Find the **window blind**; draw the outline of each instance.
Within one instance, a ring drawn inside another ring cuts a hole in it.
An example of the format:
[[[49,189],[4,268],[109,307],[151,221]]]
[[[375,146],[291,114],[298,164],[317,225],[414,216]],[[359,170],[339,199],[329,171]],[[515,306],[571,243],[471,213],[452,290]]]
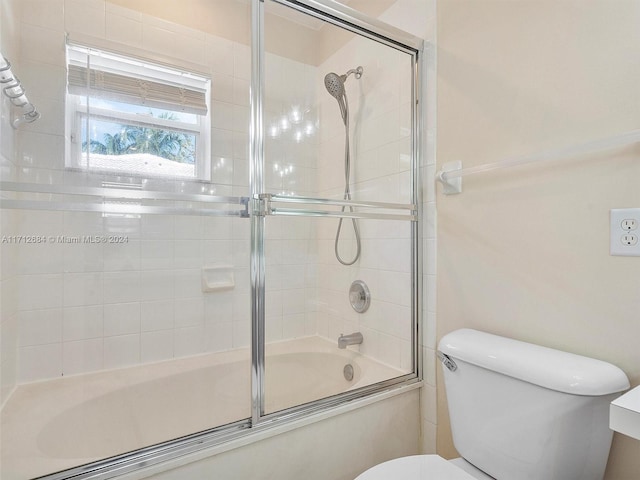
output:
[[[71,64],[68,64],[68,90],[70,94],[106,98],[111,100],[164,109],[203,115],[207,114],[206,90],[192,87],[166,83],[104,70]]]

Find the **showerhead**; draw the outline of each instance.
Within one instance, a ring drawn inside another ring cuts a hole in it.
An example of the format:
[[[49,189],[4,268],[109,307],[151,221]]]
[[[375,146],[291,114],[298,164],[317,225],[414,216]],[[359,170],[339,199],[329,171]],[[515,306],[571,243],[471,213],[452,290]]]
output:
[[[324,83],[327,90],[333,97],[339,100],[344,96],[345,92],[344,85],[349,75],[354,74],[357,79],[361,78],[364,69],[360,66],[355,69],[350,69],[347,73],[340,76],[332,72],[325,75],[324,79]]]
[[[344,87],[344,83],[346,79],[346,75],[339,76],[332,72],[325,75],[324,79],[324,83],[327,90],[331,95],[337,99],[341,99],[345,91]]]

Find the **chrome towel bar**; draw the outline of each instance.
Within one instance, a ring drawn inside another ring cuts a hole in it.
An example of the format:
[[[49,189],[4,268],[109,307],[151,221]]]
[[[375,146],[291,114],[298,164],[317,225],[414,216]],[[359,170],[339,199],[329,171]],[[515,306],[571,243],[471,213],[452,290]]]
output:
[[[611,149],[625,147],[640,142],[640,130],[635,130],[623,134],[549,151],[539,153],[466,168],[462,168],[462,161],[449,162],[442,165],[442,169],[436,173],[436,180],[443,184],[443,194],[454,194],[461,193],[462,189],[461,178],[465,176],[515,166],[544,161],[568,159],[581,155],[595,153]]]

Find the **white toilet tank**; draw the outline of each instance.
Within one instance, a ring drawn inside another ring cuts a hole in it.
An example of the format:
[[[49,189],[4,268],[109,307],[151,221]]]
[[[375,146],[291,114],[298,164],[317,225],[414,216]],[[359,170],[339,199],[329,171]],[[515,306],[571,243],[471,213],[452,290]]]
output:
[[[461,329],[444,336],[439,343],[439,355],[443,361],[444,380],[454,443],[457,450],[467,461],[498,480],[602,480],[608,457],[612,436],[608,423],[609,403],[630,386],[626,375],[616,366],[597,360],[469,329]]]

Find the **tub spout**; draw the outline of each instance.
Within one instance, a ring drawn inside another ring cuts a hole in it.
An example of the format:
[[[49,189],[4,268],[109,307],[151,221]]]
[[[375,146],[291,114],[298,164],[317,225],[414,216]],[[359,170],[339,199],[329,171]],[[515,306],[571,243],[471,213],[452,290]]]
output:
[[[338,347],[341,349],[345,349],[349,345],[362,344],[363,340],[363,336],[360,332],[356,332],[348,335],[341,334],[338,340]]]

